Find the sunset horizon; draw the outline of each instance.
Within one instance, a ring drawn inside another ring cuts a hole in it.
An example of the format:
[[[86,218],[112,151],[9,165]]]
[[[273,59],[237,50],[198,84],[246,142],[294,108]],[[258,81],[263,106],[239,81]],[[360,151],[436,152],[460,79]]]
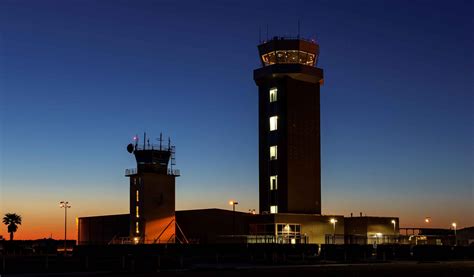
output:
[[[402,228],[435,228],[450,229],[454,221],[459,229],[474,226],[473,149],[472,38],[469,34],[469,9],[437,3],[430,5],[415,3],[409,10],[395,2],[360,5],[349,3],[343,7],[322,0],[304,11],[291,6],[288,10],[268,6],[262,3],[192,4],[146,1],[129,6],[123,3],[105,2],[76,2],[70,5],[57,1],[23,4],[5,1],[2,10],[1,93],[0,214],[15,213],[23,217],[14,240],[64,239],[64,210],[59,207],[59,201],[69,201],[67,239],[77,239],[77,218],[130,213],[129,182],[124,169],[135,167],[135,160],[125,149],[134,136],[145,133],[155,140],[162,133],[176,144],[176,163],[182,174],[176,181],[176,211],[215,208],[232,210],[228,200],[238,200],[237,212],[259,211],[259,164],[258,97],[251,71],[260,67],[257,45],[278,36],[309,38],[322,46],[318,64],[325,71],[321,89],[321,215],[398,217]],[[7,225],[1,224],[0,235],[8,239]],[[270,9],[267,15],[261,15],[258,10]]]

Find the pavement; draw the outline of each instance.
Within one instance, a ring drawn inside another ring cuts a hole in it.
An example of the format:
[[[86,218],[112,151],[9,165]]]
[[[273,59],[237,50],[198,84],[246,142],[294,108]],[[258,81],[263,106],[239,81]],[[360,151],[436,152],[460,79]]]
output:
[[[89,277],[136,276],[140,277],[165,276],[233,276],[246,277],[259,275],[264,277],[277,276],[295,276],[297,275],[308,276],[394,276],[400,277],[409,276],[426,277],[441,276],[453,276],[460,277],[465,276],[474,277],[474,261],[450,261],[448,262],[400,262],[378,263],[342,264],[291,265],[279,266],[258,266],[232,265],[217,267],[196,267],[192,269],[163,271],[150,273],[112,272],[108,271],[92,272],[47,273],[37,274],[14,274],[0,275],[0,277],[16,276],[27,277],[37,276],[40,277],[59,277],[66,276]]]

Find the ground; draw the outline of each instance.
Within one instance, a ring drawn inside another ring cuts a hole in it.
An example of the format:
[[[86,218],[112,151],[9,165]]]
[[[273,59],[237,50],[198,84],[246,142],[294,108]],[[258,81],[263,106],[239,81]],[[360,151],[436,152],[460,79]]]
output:
[[[168,271],[164,271],[153,273],[128,273],[106,272],[83,272],[59,274],[61,273],[35,274],[3,275],[0,277],[17,276],[27,277],[34,276],[46,277],[75,276],[95,276],[99,277],[128,276],[148,277],[157,276],[242,276],[294,276],[298,275],[307,276],[404,276],[415,276],[419,277],[430,276],[465,276],[474,277],[474,261],[457,261],[455,262],[429,262],[424,263],[416,262],[401,262],[366,264],[338,264],[322,265],[300,266],[254,266],[250,267],[240,266],[228,266],[219,268],[202,266],[190,270]]]

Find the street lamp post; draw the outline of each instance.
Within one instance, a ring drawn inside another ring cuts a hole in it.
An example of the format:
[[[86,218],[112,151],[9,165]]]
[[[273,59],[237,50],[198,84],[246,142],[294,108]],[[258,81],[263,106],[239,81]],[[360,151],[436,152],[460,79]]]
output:
[[[61,201],[60,204],[60,208],[64,208],[65,212],[64,225],[64,255],[66,255],[67,251],[67,209],[70,208],[71,208],[68,201]]]
[[[239,204],[237,201],[229,201],[229,205],[232,205],[233,207],[233,234],[235,237],[235,206]]]
[[[332,222],[333,226],[333,244],[335,244],[335,238],[336,226],[337,220],[333,218],[331,218],[330,221],[331,224]]]
[[[393,229],[394,241],[395,243],[396,229],[396,220],[392,219],[394,220],[391,220],[392,225],[393,223]]]
[[[457,229],[457,225],[454,221],[452,224],[452,226],[454,229],[455,243],[455,247],[457,244],[457,235],[456,233]]]

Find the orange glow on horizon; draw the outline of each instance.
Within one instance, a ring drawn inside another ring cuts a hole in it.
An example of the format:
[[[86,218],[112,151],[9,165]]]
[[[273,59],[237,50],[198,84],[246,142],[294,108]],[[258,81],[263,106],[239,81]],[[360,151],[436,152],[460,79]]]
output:
[[[8,212],[20,214],[23,220],[14,236],[15,240],[23,240],[51,238],[61,241],[64,237],[64,210],[58,207],[58,200],[56,195],[52,195],[50,191],[43,192],[39,191],[23,191],[17,194],[11,192],[2,195],[0,210],[1,215]],[[426,214],[436,215],[435,220],[430,219],[429,227],[449,229],[453,221],[457,223],[457,230],[474,225],[474,219],[467,209],[451,206],[450,210],[441,209],[439,205],[434,205],[428,209],[418,211],[415,206],[405,205],[394,203],[390,206],[380,205],[375,201],[371,202],[367,201],[362,208],[360,203],[350,199],[343,203],[333,200],[341,197],[338,195],[332,199],[328,196],[323,207],[323,214],[342,215],[349,216],[352,211],[357,217],[360,211],[353,209],[358,205],[359,209],[369,216],[377,216],[398,217],[397,228],[412,227],[418,228],[427,227],[425,222]],[[126,214],[130,212],[128,191],[123,191],[119,196],[100,192],[100,196],[85,195],[79,187],[75,192],[59,198],[67,198],[72,205],[72,209],[68,209],[67,238],[77,240],[77,232],[76,217],[122,214]],[[196,197],[194,192],[184,191],[177,194],[176,210],[215,208],[232,210],[232,206],[226,201],[222,201],[223,192],[210,192],[204,197]],[[239,201],[239,209],[246,211],[254,209],[258,206],[258,199],[253,192],[248,194],[232,193]],[[0,223],[0,233],[5,239],[9,238],[6,225]],[[31,204],[25,206],[25,202]],[[18,202],[17,199],[24,199]]]

